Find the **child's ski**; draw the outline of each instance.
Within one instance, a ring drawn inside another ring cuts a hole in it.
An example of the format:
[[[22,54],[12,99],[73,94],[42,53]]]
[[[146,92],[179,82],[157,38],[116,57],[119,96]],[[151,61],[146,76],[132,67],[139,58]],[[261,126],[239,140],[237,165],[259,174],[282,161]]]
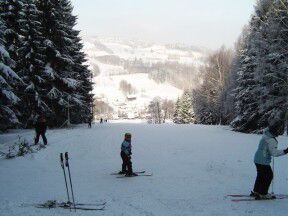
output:
[[[140,174],[136,175],[127,176],[125,175],[115,177],[117,178],[127,178],[136,177],[147,176],[151,176],[154,174]]]

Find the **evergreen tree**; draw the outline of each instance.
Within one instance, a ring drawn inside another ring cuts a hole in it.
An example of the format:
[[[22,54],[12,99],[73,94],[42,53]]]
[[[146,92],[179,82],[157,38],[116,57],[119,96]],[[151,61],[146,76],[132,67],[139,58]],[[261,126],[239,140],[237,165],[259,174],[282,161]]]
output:
[[[185,91],[181,99],[179,114],[179,119],[181,124],[187,124],[194,123],[194,113],[192,107],[192,97],[190,92],[189,91]]]
[[[81,43],[81,39],[79,35],[79,31],[73,29],[76,24],[77,17],[72,14],[73,8],[69,0],[61,0],[61,3],[63,19],[68,26],[70,26],[70,32],[69,39],[73,42],[69,50],[69,54],[74,63],[72,67],[73,72],[72,77],[74,80],[78,80],[81,85],[79,85],[77,90],[77,94],[75,94],[75,98],[73,110],[74,112],[73,118],[75,122],[79,123],[86,119],[91,118],[93,102],[93,95],[91,94],[92,88],[92,74],[87,65],[85,65],[86,59],[86,55],[82,52],[83,44]]]
[[[276,118],[282,114],[287,112],[288,104],[287,105],[288,93],[288,69],[287,65],[288,53],[287,54],[288,46],[287,42],[288,40],[288,34],[287,30],[288,24],[288,1],[275,0],[267,15],[267,19],[266,24],[262,31],[262,33],[265,37],[267,45],[265,50],[267,54],[264,59],[265,63],[265,68],[262,79],[263,93],[261,99],[261,117],[259,123],[259,128],[261,129],[265,127]]]
[[[260,105],[261,104],[260,95],[263,94],[263,87],[262,83],[263,71],[266,70],[264,60],[267,53],[267,46],[265,34],[263,34],[263,28],[265,25],[267,18],[267,14],[271,8],[273,0],[262,0],[257,2],[255,16],[254,14],[249,25],[249,32],[245,38],[245,42],[241,50],[240,49],[238,76],[236,92],[236,108],[237,116],[231,124],[235,130],[245,132],[256,132],[259,128],[259,122],[261,114]]]
[[[0,16],[3,20],[7,29],[6,31],[6,35],[5,46],[10,56],[15,62],[12,69],[17,73],[19,68],[18,65],[19,55],[18,51],[22,44],[21,36],[22,34],[23,18],[24,14],[23,11],[24,5],[22,0],[1,0],[0,3]]]
[[[0,83],[1,87],[0,92],[0,130],[4,130],[13,126],[19,124],[17,116],[19,114],[15,108],[15,106],[20,100],[14,91],[16,85],[18,85],[21,81],[20,77],[14,72],[11,68],[15,63],[10,57],[5,47],[5,41],[7,30],[0,16]]]
[[[46,102],[47,100],[46,95],[50,86],[51,89],[51,85],[47,79],[44,72],[45,60],[44,50],[43,43],[45,38],[41,35],[42,27],[39,21],[40,13],[37,9],[35,0],[23,0],[24,7],[23,11],[24,15],[23,17],[22,38],[23,43],[19,50],[19,54],[20,58],[18,64],[20,67],[19,74],[22,78],[26,85],[20,89],[26,94],[21,95],[22,101],[21,105],[22,115],[21,121],[25,123],[24,127],[31,126],[35,119],[38,114],[45,114],[51,111]]]
[[[177,124],[180,124],[181,123],[180,114],[181,101],[179,97],[176,102],[175,107],[173,118],[173,122]]]
[[[72,7],[70,1],[66,0],[38,0],[38,9],[42,12],[41,19],[43,27],[42,35],[47,39],[44,42],[47,57],[46,59],[45,72],[50,78],[50,82],[53,83],[51,90],[47,94],[50,100],[49,105],[54,115],[54,122],[57,126],[61,124],[68,118],[66,113],[68,106],[72,108],[72,123],[79,123],[91,118],[92,95],[89,93],[92,89],[91,77],[91,73],[83,63],[85,62],[85,55],[81,52],[82,46],[79,36],[79,32],[73,29],[76,23],[76,17],[72,15]]]

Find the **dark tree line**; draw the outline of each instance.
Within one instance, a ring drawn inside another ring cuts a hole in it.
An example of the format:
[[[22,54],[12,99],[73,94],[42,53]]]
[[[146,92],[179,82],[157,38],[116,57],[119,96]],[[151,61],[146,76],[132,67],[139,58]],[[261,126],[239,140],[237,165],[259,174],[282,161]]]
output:
[[[51,126],[60,126],[67,118],[67,109],[70,109],[72,123],[78,123],[86,121],[91,115],[91,109],[93,101],[92,88],[92,75],[86,64],[85,54],[81,51],[83,46],[78,31],[74,29],[77,18],[72,13],[73,8],[69,0],[2,0],[0,3],[0,81],[1,85],[0,96],[0,129],[5,129],[15,127],[31,127],[35,119],[40,115],[45,115],[49,120]]]

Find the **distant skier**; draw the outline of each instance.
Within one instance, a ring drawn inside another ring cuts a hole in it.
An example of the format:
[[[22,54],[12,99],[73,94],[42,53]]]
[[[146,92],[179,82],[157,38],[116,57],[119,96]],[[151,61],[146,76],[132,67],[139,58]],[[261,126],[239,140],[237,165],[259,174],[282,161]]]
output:
[[[122,143],[121,148],[121,152],[120,154],[123,162],[122,165],[122,170],[118,173],[120,174],[124,174],[127,176],[137,176],[137,174],[135,173],[133,173],[132,166],[131,157],[132,153],[131,138],[131,134],[129,133],[125,133],[124,141]]]
[[[103,122],[103,118],[100,118],[100,124],[104,123]]]
[[[284,150],[277,150],[278,142],[275,138],[282,133],[283,129],[284,122],[281,120],[276,120],[265,130],[254,157],[254,162],[256,166],[257,172],[257,176],[255,181],[254,188],[250,195],[258,199],[275,199],[276,197],[268,193],[269,187],[272,181],[273,177],[273,172],[270,165],[272,157],[278,157],[284,155],[288,153],[288,147]]]
[[[90,117],[88,120],[88,128],[91,128],[92,126],[92,121]]]
[[[39,141],[40,135],[41,135],[45,146],[46,144],[47,146],[47,139],[45,135],[47,128],[47,124],[46,120],[44,116],[40,116],[42,117],[38,118],[37,123],[36,121],[35,128],[36,136],[34,142],[35,140],[35,145],[37,145]]]

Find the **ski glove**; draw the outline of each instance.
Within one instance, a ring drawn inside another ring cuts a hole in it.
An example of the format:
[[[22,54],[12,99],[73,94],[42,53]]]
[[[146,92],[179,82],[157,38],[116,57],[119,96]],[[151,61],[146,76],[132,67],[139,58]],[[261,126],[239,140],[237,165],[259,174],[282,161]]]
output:
[[[288,149],[287,147],[284,151],[285,155],[286,154],[288,153]]]

